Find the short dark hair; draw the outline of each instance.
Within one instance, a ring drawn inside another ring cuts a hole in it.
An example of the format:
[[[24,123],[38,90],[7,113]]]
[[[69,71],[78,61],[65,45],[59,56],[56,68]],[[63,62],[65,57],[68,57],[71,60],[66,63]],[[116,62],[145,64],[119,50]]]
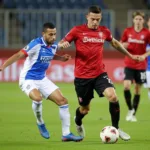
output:
[[[144,12],[138,11],[134,11],[136,12],[133,12],[132,16],[133,20],[136,16],[141,16],[144,20],[145,16]]]
[[[99,6],[95,5],[91,6],[90,6],[88,10],[88,13],[92,12],[93,13],[98,13],[96,14],[101,13],[101,8]]]
[[[43,32],[44,32],[48,29],[46,28],[54,29],[55,27],[55,25],[53,23],[49,22],[45,23],[43,25]]]

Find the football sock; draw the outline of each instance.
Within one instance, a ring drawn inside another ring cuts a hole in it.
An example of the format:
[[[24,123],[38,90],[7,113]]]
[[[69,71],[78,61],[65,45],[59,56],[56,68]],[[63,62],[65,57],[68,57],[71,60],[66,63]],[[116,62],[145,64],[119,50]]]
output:
[[[82,124],[82,119],[85,115],[86,114],[81,114],[79,108],[80,108],[79,106],[76,110],[76,116],[75,121],[78,126],[81,126]]]
[[[133,115],[135,115],[137,111],[137,109],[139,105],[140,99],[140,95],[134,95],[133,103],[133,107],[135,111]]]
[[[65,136],[69,134],[70,134],[70,119],[69,106],[70,105],[67,104],[59,106],[59,113],[62,124],[62,135]]]
[[[118,101],[116,102],[109,102],[109,111],[111,115],[112,126],[113,126],[118,129],[119,127],[120,113],[120,106]]]
[[[32,101],[32,109],[37,120],[38,125],[44,124],[44,122],[42,116],[42,101],[38,102],[36,101]]]
[[[125,100],[129,110],[132,110],[131,98],[131,94],[130,90],[124,90],[124,94]]]

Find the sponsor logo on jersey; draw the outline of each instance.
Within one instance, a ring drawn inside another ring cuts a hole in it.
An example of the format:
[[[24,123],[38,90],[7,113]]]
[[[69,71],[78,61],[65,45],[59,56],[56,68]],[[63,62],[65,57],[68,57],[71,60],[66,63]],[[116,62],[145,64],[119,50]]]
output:
[[[88,42],[95,43],[104,43],[104,39],[98,38],[92,38],[84,37],[83,40],[84,43]]]
[[[49,63],[51,59],[52,61],[53,57],[54,56],[41,56],[40,59],[41,62],[44,63]]]
[[[128,42],[133,43],[144,44],[146,42],[143,40],[139,40],[131,38],[130,39],[129,37]]]

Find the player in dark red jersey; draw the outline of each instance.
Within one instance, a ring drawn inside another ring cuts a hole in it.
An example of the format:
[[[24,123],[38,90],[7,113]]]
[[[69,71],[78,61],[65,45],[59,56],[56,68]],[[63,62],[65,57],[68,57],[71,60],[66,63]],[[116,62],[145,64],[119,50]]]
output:
[[[136,117],[135,116],[139,103],[140,99],[141,85],[146,82],[146,75],[145,73],[147,65],[147,62],[145,58],[149,55],[150,52],[146,52],[146,47],[150,42],[150,31],[149,33],[148,29],[144,28],[144,13],[138,11],[133,13],[133,27],[126,28],[121,39],[121,41],[124,46],[128,51],[129,52],[134,55],[141,55],[140,61],[138,62],[128,57],[125,57],[125,68],[124,73],[125,71],[124,86],[124,95],[128,108],[128,113],[126,117],[126,120],[129,121],[133,121],[133,122],[137,121]],[[131,94],[130,90],[133,79],[134,81],[134,92],[133,105],[131,102]]]
[[[78,133],[85,138],[85,133],[84,128],[82,122],[83,117],[87,114],[90,108],[90,102],[94,95],[94,89],[100,97],[105,96],[109,101],[109,109],[111,116],[112,126],[116,127],[119,131],[120,137],[124,140],[129,140],[130,136],[124,132],[119,128],[120,108],[117,96],[114,87],[105,70],[103,62],[103,50],[104,42],[107,41],[111,43],[117,50],[131,58],[137,60],[137,56],[131,55],[122,45],[122,44],[112,37],[110,30],[104,26],[99,26],[102,16],[101,9],[97,6],[91,6],[87,15],[87,24],[77,26],[73,27],[69,33],[65,37],[62,41],[68,41],[70,44],[73,40],[76,46],[75,69],[75,79],[74,84],[80,106],[76,111],[75,121]]]

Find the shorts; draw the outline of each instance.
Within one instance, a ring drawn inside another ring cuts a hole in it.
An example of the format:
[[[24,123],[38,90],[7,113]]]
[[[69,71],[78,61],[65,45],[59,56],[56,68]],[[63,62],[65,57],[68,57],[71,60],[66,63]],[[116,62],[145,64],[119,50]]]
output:
[[[146,83],[144,85],[145,88],[150,88],[150,71],[146,71]]]
[[[19,85],[21,89],[24,93],[26,93],[27,96],[29,96],[29,93],[34,89],[35,89],[39,90],[42,95],[43,98],[47,99],[50,94],[57,89],[59,88],[51,81],[46,77],[41,80],[26,80],[22,79],[24,80],[20,79],[19,81]]]
[[[134,81],[138,84],[141,84],[146,83],[146,70],[141,70],[133,69],[126,67],[125,66],[124,72],[125,76],[124,80],[129,80]]]
[[[112,82],[108,77],[107,73],[103,73],[98,76],[99,77],[86,79],[82,78],[75,78],[74,82],[75,86],[76,93],[78,98],[78,101],[81,106],[85,106],[89,105],[90,102],[93,97],[94,99],[94,89],[100,97],[103,97],[104,96],[103,93],[106,88],[110,87],[114,87],[113,83]]]

